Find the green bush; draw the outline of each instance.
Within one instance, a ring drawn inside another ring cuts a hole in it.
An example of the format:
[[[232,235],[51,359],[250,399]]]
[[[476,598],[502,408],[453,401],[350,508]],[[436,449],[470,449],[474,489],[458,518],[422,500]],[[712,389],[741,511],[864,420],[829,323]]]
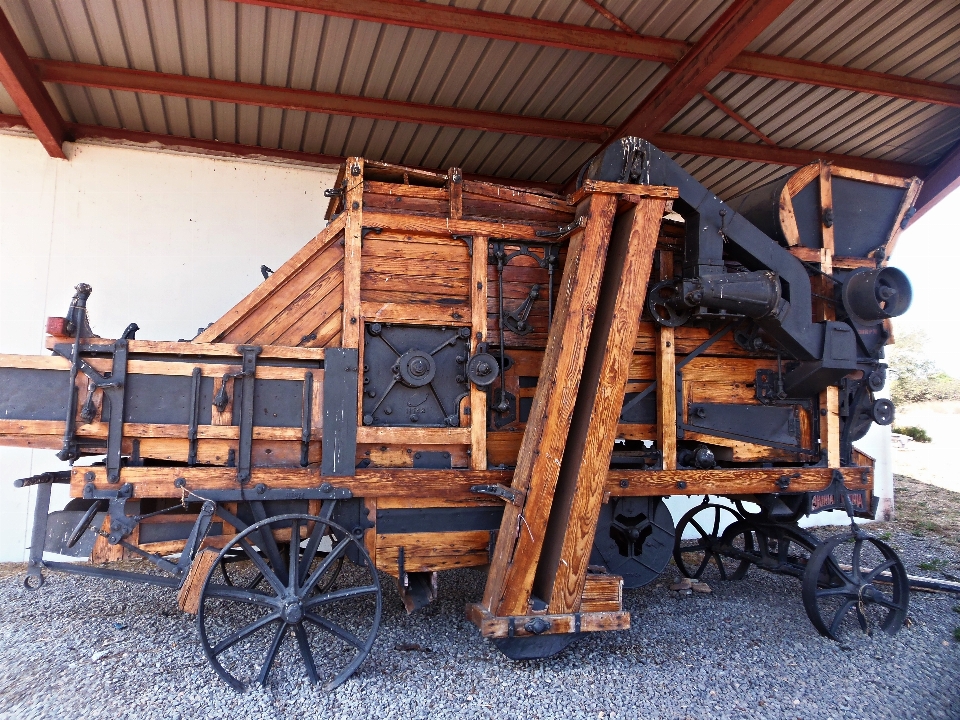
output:
[[[927,336],[922,332],[908,332],[897,338],[896,343],[887,349],[887,357],[891,379],[890,389],[892,401],[898,405],[931,401],[960,400],[960,380],[951,377],[939,369],[933,361],[928,359],[926,350]]]
[[[905,435],[918,442],[924,443],[928,443],[932,441],[932,439],[928,433],[922,428],[914,426],[907,426],[905,427],[894,427],[892,431],[895,433]]]

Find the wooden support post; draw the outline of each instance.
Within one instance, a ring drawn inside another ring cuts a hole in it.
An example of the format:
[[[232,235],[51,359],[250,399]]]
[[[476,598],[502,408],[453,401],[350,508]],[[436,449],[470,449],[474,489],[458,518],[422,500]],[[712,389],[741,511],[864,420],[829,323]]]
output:
[[[820,393],[820,434],[821,452],[826,451],[828,467],[840,467],[840,429],[839,406],[839,387],[831,385]],[[820,269],[825,274],[832,275],[833,266],[834,242],[832,184],[832,165],[823,162],[820,166],[820,195],[822,243],[820,261]],[[824,300],[820,305],[822,309],[817,320],[835,320],[836,314],[834,306]],[[819,286],[821,295],[828,298],[833,295],[834,289],[829,279],[821,276]]]
[[[585,227],[572,236],[557,305],[539,377],[539,381],[518,458],[512,486],[524,497],[521,505],[506,504],[482,603],[487,610],[497,615],[526,615],[534,578],[551,509],[591,330],[617,202],[616,194],[596,193],[580,202],[577,215],[586,217]]]
[[[677,417],[675,353],[675,333],[674,328],[660,325],[658,329],[658,342],[656,350],[657,406],[657,444],[662,454],[664,470],[676,470],[677,442],[677,434],[676,421]],[[660,280],[673,279],[673,251],[663,250],[659,252],[660,268]]]
[[[641,199],[637,205],[617,219],[610,245],[603,282],[572,425],[561,468],[553,513],[534,589],[539,597],[550,597],[548,613],[567,613],[579,611],[600,508],[604,499],[605,481],[624,397],[624,391],[644,304],[661,222],[666,204],[664,199]]]
[[[343,325],[341,347],[358,348],[361,310],[360,298],[361,250],[363,215],[363,158],[347,158],[345,166],[345,175],[347,186],[344,196],[344,211],[346,215],[344,243],[343,295]]]
[[[448,175],[449,215],[451,219],[458,220],[462,217],[462,208],[463,176],[460,168],[450,168]]]
[[[470,286],[472,345],[475,349],[477,344],[486,341],[487,333],[487,281],[488,259],[488,238],[482,235],[473,237],[471,264],[471,282]],[[486,426],[487,410],[487,392],[471,383],[470,398],[471,455],[470,464],[471,470],[487,470],[487,430]]]

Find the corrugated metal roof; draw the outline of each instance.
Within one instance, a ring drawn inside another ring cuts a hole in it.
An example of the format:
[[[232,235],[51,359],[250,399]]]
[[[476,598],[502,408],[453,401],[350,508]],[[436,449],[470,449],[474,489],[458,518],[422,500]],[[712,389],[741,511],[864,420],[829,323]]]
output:
[[[624,120],[669,69],[660,63],[260,7],[221,0],[0,0],[28,54],[38,57],[438,105],[614,125]],[[399,163],[441,168],[458,165],[468,172],[562,183],[590,156],[593,146],[575,142],[70,86],[48,85],[64,117],[74,122],[334,155],[358,155]],[[960,139],[960,109],[722,72],[711,84],[710,91],[780,145],[930,165]],[[798,0],[749,46],[748,50],[951,83],[960,81],[960,5],[954,0]],[[642,34],[695,42],[729,4],[719,0],[606,0],[605,6]],[[429,2],[608,29],[612,24],[579,0],[454,0]],[[783,172],[782,167],[680,155],[676,158],[716,192],[727,197]],[[761,141],[699,95],[671,123],[665,131],[749,142]],[[17,113],[9,96],[0,91],[0,112]]]

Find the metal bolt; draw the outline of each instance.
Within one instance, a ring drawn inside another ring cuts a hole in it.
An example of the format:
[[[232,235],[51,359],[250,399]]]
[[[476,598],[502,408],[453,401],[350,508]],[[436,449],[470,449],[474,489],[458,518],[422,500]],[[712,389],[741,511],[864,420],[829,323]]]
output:
[[[676,483],[678,489],[686,489],[687,485],[686,481],[681,480]]]
[[[630,484],[629,480],[625,479],[621,479],[623,480],[620,480],[619,485],[621,488],[628,488]]]

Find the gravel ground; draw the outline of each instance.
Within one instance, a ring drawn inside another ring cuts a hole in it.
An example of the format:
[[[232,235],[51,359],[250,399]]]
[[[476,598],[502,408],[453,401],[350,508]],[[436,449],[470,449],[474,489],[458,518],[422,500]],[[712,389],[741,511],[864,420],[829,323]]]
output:
[[[506,659],[463,618],[463,606],[481,595],[484,575],[471,569],[441,575],[440,600],[420,613],[407,617],[395,593],[387,587],[380,638],[356,675],[330,694],[301,679],[235,693],[217,678],[202,655],[192,619],[178,612],[173,591],[50,574],[43,590],[32,594],[21,587],[22,566],[0,566],[0,716],[15,718],[248,718],[324,717],[433,718],[813,718],[960,718],[960,645],[953,637],[960,597],[941,594],[913,593],[908,624],[897,636],[855,636],[842,645],[820,637],[807,619],[801,604],[799,581],[751,569],[744,582],[713,583],[713,594],[680,596],[667,588],[677,575],[672,565],[656,584],[625,592],[625,607],[633,613],[631,630],[586,637],[552,660],[516,663]],[[931,537],[920,538],[887,525],[883,529],[913,574],[936,575],[917,566],[937,556],[941,573],[960,573],[958,550]]]

